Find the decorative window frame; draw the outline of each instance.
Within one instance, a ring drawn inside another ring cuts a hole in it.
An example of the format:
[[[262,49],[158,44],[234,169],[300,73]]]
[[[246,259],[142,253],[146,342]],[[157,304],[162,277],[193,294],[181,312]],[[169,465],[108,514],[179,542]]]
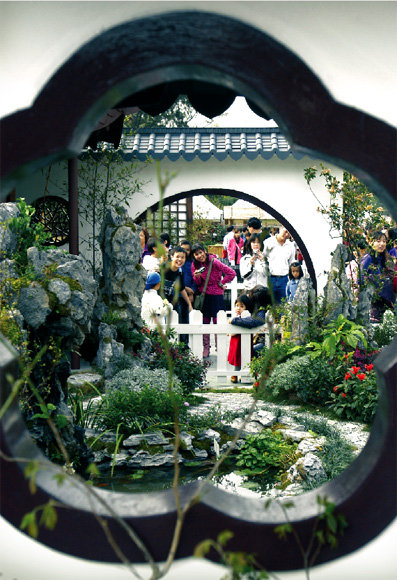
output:
[[[98,119],[110,108],[129,95],[160,83],[181,79],[194,79],[219,83],[244,95],[276,121],[295,150],[305,154],[313,154],[351,171],[371,189],[390,210],[394,212],[396,141],[396,131],[387,124],[360,111],[336,102],[304,63],[288,49],[266,34],[239,21],[215,14],[196,11],[169,13],[127,22],[103,33],[79,49],[53,76],[30,108],[6,117],[1,124],[1,147],[2,192],[9,193],[19,179],[57,160],[77,156]],[[376,537],[396,516],[396,388],[397,339],[378,357],[375,364],[380,394],[378,411],[366,447],[345,472],[319,489],[294,498],[294,506],[289,512],[293,524],[303,542],[309,538],[318,510],[317,494],[327,495],[350,525],[336,550],[324,546],[316,562],[320,564],[352,552]],[[208,491],[188,513],[176,558],[191,556],[197,543],[226,529],[235,532],[229,548],[256,554],[259,562],[271,571],[302,568],[301,555],[293,540],[287,540],[282,550],[273,528],[284,519],[277,504],[264,511],[263,501],[237,497],[209,486]],[[97,523],[84,493],[71,483],[58,487],[52,478],[50,465],[37,474],[38,492],[32,497],[23,474],[23,465],[1,459],[1,513],[8,521],[18,527],[24,514],[53,496],[64,504],[55,531],[40,530],[39,542],[73,556],[113,563],[118,559],[103,534],[93,534]],[[112,505],[133,528],[157,562],[165,559],[171,542],[176,516],[173,492],[132,495],[112,493]],[[6,455],[31,459],[43,457],[30,438],[15,403],[7,412],[2,421],[1,448]],[[8,395],[7,374],[17,375],[17,359],[8,346],[0,342],[0,370],[2,382],[2,403]],[[114,522],[109,522],[114,538],[134,563],[145,559],[140,551]],[[182,503],[194,494],[196,484],[181,487]],[[98,490],[101,496],[109,498],[109,492]]]

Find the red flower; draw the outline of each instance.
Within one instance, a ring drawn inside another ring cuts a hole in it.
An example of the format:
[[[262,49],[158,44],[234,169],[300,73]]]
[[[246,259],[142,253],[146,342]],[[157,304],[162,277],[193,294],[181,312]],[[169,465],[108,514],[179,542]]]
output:
[[[370,365],[365,364],[365,367],[367,371],[371,371],[372,370],[374,366],[373,364],[368,364]]]
[[[339,386],[335,386],[334,388],[333,386],[333,391],[336,392],[338,390]]]
[[[348,371],[345,375],[345,380],[349,380],[347,379],[352,378],[350,374],[349,373]]]
[[[361,374],[357,374],[357,378],[361,381],[365,379],[366,377],[367,376],[363,373],[359,373]]]
[[[254,387],[258,387],[259,386],[259,382],[257,380],[254,384]]]
[[[342,393],[342,397],[345,398],[346,396],[346,394],[344,393]]]
[[[353,366],[352,369],[353,374],[356,374],[361,370],[360,367],[357,367]]]

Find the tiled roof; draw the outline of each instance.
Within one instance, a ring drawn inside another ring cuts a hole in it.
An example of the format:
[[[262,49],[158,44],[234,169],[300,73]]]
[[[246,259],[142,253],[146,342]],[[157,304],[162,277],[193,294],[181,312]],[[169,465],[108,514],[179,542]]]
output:
[[[304,155],[292,151],[285,137],[278,128],[150,128],[144,129],[133,135],[123,135],[120,145],[125,160],[135,159],[144,160],[148,157],[160,160],[167,156],[172,162],[182,158],[187,161],[191,161],[196,158],[206,161],[212,157],[222,161],[229,155],[232,159],[237,160],[244,156],[251,160],[255,159],[259,156],[267,160],[275,155],[281,159],[285,159],[290,155],[297,159],[301,159]]]

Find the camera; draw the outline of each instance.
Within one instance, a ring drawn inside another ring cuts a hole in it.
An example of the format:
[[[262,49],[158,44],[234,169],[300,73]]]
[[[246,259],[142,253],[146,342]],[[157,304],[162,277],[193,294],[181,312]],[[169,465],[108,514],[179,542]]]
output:
[[[200,273],[204,272],[205,268],[204,266],[200,268],[195,271],[195,273]]]
[[[254,249],[253,252],[253,253],[255,256],[258,252],[258,250]]]

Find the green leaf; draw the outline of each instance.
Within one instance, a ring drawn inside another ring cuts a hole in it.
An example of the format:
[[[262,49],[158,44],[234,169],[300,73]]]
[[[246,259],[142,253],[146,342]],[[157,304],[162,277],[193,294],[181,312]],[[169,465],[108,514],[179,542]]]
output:
[[[274,530],[277,535],[279,539],[286,539],[288,533],[292,532],[292,527],[290,523],[284,523],[286,524],[281,524],[277,526],[276,526]]]
[[[357,346],[358,340],[354,335],[350,334],[349,333],[346,337],[346,342],[353,348],[355,348]]]
[[[208,539],[203,541],[196,546],[193,553],[194,557],[198,557],[203,558],[207,555],[210,550],[214,545],[214,544],[213,540]]]
[[[24,473],[26,479],[29,479],[29,488],[30,492],[32,495],[36,493],[37,489],[35,482],[36,475],[39,469],[39,465],[37,461],[30,461],[25,468]]]
[[[61,429],[67,425],[68,421],[66,416],[61,414],[59,415],[57,415],[57,425],[59,429]]]
[[[232,531],[228,530],[223,530],[225,531],[220,532],[217,538],[218,543],[222,546],[226,546],[227,542],[234,537],[234,533]]]
[[[40,520],[40,525],[44,525],[47,529],[52,530],[55,528],[57,521],[57,513],[54,507],[51,503],[52,502],[49,502],[44,506]]]
[[[94,463],[90,463],[86,469],[86,473],[93,476],[97,476],[101,473],[100,472],[96,464]]]
[[[21,522],[20,527],[21,530],[26,529],[29,535],[34,538],[37,539],[38,535],[38,527],[36,517],[36,513],[33,511],[24,515]]]

